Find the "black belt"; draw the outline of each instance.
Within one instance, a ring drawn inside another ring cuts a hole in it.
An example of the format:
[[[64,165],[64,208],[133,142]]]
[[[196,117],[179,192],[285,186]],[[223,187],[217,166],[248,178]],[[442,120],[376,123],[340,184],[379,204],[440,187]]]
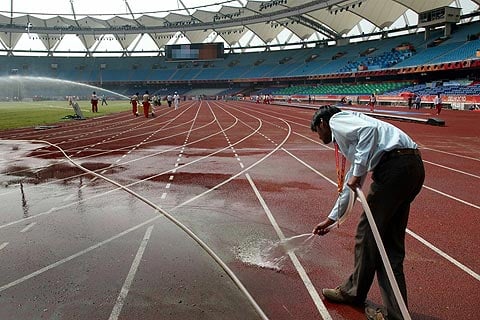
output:
[[[381,159],[381,162],[393,158],[405,155],[416,155],[420,156],[420,151],[417,149],[413,149],[405,148],[403,149],[395,149],[388,151],[384,153]]]

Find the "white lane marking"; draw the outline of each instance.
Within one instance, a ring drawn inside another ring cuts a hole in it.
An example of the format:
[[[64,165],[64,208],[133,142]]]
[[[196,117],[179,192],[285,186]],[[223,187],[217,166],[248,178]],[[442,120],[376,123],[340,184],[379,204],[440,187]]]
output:
[[[303,281],[305,286],[314,302],[317,308],[323,319],[332,319],[329,313],[320,297],[316,289],[312,283],[306,272],[296,256],[294,252],[289,252],[288,254],[292,261],[300,276]],[[274,217],[260,193],[250,176],[247,172],[245,175],[255,193],[265,212],[269,220],[277,234],[280,240],[284,240],[285,237]]]
[[[124,283],[118,296],[116,302],[110,315],[109,320],[114,320],[118,319],[124,304],[130,288],[139,266],[146,247],[150,238],[152,231],[154,226],[152,224],[147,230],[135,257],[132,264]]]
[[[24,228],[19,232],[23,233],[27,231],[37,224],[37,222],[33,222],[29,224]]]
[[[439,249],[418,235],[411,231],[412,230],[407,229],[406,232],[419,241],[429,248],[455,265],[474,278],[478,281],[480,281],[480,275],[475,272],[455,259]]]
[[[468,206],[470,206],[477,209],[480,209],[480,206],[476,205],[466,201],[453,196],[440,191],[430,187],[423,185],[423,187],[429,190],[442,195],[451,199],[455,200],[464,204]]]
[[[424,149],[446,154],[457,157],[468,159],[476,161],[480,161],[480,159],[472,157],[462,155],[455,153],[453,153],[436,149],[432,148],[424,147],[423,146],[419,149],[423,150]]]
[[[26,281],[63,264],[83,255],[100,247],[135,230],[136,230],[147,224],[149,224],[159,218],[164,216],[158,215],[120,233],[96,244],[58,261],[42,268],[36,271],[2,286],[0,286],[0,293],[8,289]]]
[[[165,192],[163,193],[162,194],[161,199],[166,199],[167,193]]]
[[[10,242],[5,242],[1,244],[0,245],[0,250],[4,249],[9,243]]]
[[[170,188],[171,184],[172,183],[167,183],[165,188],[168,189]]]
[[[466,175],[467,175],[474,178],[480,179],[480,176],[473,174],[465,172],[460,170],[454,169],[450,167],[445,166],[435,163],[422,159],[424,163],[427,163],[436,166],[452,171]]]
[[[410,230],[406,228],[406,232],[426,246],[446,259],[464,271],[478,280],[480,280],[478,274],[473,271],[467,267],[451,257],[447,254],[434,246],[424,239],[418,235],[417,235]],[[319,172],[308,164],[291,153],[287,149],[282,148],[286,153],[290,155],[298,161],[314,172],[321,176],[331,183],[336,185],[336,183]],[[441,194],[463,203],[474,207],[480,209],[480,207],[469,203],[457,198],[453,197],[431,188],[424,185],[423,187],[434,192],[437,192]]]

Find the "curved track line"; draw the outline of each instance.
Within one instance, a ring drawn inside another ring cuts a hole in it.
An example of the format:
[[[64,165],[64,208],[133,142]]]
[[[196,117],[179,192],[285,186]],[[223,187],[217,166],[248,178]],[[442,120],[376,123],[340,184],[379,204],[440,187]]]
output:
[[[102,171],[106,169],[110,169],[115,168],[122,165],[131,163],[156,156],[165,153],[179,149],[182,146],[177,146],[151,154],[120,163],[113,164],[105,168],[93,170],[94,172],[98,172]],[[103,155],[122,150],[127,149],[127,146],[121,148],[110,150],[106,152],[102,152],[92,155],[83,157],[75,158],[78,161],[100,156]],[[56,181],[62,181],[78,177],[88,175],[84,173],[85,174],[80,174],[71,176],[67,178],[62,179],[45,183],[45,185],[56,183]],[[186,146],[205,140],[219,133],[215,133],[200,139],[196,140],[185,145]],[[155,142],[160,141],[164,139],[173,137],[178,136],[187,132],[188,131],[183,131],[183,132],[158,139],[152,141]],[[193,129],[195,131],[199,130],[215,122],[215,119],[210,122],[197,128]],[[37,170],[50,167],[58,163],[53,164],[41,167],[36,167]],[[129,152],[139,144],[128,146]],[[16,190],[12,190],[0,194],[0,196],[14,192]],[[20,170],[16,171],[8,172],[9,174],[18,173],[26,170]],[[23,140],[2,140],[9,143]],[[33,185],[25,188],[37,188],[42,186]],[[229,130],[234,127],[236,123],[234,123],[226,129]],[[58,162],[67,162],[69,161],[63,159]],[[28,139],[23,141],[29,141]]]
[[[331,320],[332,318],[320,297],[315,287],[311,281],[307,273],[297,257],[294,252],[288,252],[289,257],[303,282],[307,291],[311,297],[315,306],[324,320]],[[276,221],[266,202],[265,201],[250,175],[245,172],[245,176],[265,212],[269,221],[277,234],[278,238],[281,240],[285,240],[285,237],[280,227]],[[263,120],[259,118],[248,114],[247,115],[253,118],[258,119],[259,122]],[[242,122],[249,127],[249,125],[240,120]],[[268,137],[264,137],[270,141]],[[219,122],[220,129],[222,128]],[[223,109],[220,105],[219,108]],[[288,122],[287,125],[289,127]]]
[[[165,210],[139,194],[113,180],[85,168],[78,164],[72,159],[59,147],[47,141],[38,141],[31,140],[34,142],[45,143],[56,148],[74,165],[80,169],[112,184],[132,195],[151,207],[168,219],[183,231],[196,242],[204,251],[210,255],[213,259],[227,274],[239,289],[246,297],[262,319],[268,320],[268,318],[263,311],[250,294],[245,287],[233,272],[208,245],[201,240],[196,234]],[[111,241],[144,225],[153,221],[160,216],[157,216],[142,223],[130,229],[125,231],[73,255],[41,269],[31,274],[0,287],[0,292],[1,292],[11,287],[34,277],[57,266],[73,259],[85,253],[95,249],[106,243]]]
[[[227,146],[209,154],[196,159],[177,167],[173,169],[169,169],[144,179],[133,182],[129,184],[125,185],[125,187],[130,187],[136,185],[140,183],[154,179],[165,174],[171,173],[176,170],[186,167],[219,153],[225,151],[231,147]],[[0,229],[23,222],[41,216],[49,214],[56,210],[66,208],[76,204],[74,203],[70,203],[63,206],[51,208],[50,210],[27,217],[14,221],[0,225]],[[102,197],[110,193],[120,190],[122,188],[117,188],[98,194],[83,200],[83,201],[97,198],[98,197]],[[231,145],[234,146],[241,143],[256,133],[259,129],[258,127],[256,130],[245,137]],[[187,144],[188,145],[201,141],[208,139],[210,137],[221,134],[217,132],[194,142]],[[173,148],[176,149],[181,148],[181,146]],[[16,141],[22,141],[21,139]],[[131,162],[135,160],[131,160]],[[94,171],[90,171],[94,173]]]

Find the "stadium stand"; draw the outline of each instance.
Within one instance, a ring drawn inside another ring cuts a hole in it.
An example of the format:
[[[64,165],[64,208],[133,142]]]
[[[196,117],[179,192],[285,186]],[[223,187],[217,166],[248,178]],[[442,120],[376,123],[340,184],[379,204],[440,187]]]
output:
[[[134,92],[147,90],[154,92],[173,89],[183,94],[197,96],[238,95],[247,92],[254,95],[273,94],[283,100],[284,96],[299,95],[304,99],[309,95],[333,95],[335,100],[344,95],[357,96],[362,100],[372,93],[392,98],[406,91],[429,97],[437,94],[457,96],[462,95],[480,96],[478,81],[478,70],[480,66],[480,21],[456,26],[448,37],[443,36],[443,29],[432,30],[427,36],[424,32],[350,43],[345,45],[328,45],[322,43],[315,46],[288,50],[275,50],[259,52],[229,53],[222,59],[199,61],[167,61],[164,56],[88,57],[41,56],[35,57],[8,55],[0,56],[0,76],[20,76],[47,77],[80,82],[118,91],[128,95]],[[228,83],[245,83],[249,88],[229,88]],[[444,80],[470,79],[469,83],[455,84]],[[451,79],[453,70],[456,78]]]

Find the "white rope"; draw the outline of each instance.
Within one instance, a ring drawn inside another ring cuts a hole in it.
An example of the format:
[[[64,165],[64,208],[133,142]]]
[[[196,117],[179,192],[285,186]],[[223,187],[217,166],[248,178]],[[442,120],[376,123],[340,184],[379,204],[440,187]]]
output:
[[[386,270],[389,281],[392,287],[393,291],[401,312],[404,320],[411,320],[411,318],[398,286],[398,284],[394,276],[393,271],[390,264],[380,235],[372,214],[365,197],[361,189],[357,186],[356,192],[361,201],[362,206],[364,210],[372,231],[373,233],[376,244],[381,256],[383,264]]]

